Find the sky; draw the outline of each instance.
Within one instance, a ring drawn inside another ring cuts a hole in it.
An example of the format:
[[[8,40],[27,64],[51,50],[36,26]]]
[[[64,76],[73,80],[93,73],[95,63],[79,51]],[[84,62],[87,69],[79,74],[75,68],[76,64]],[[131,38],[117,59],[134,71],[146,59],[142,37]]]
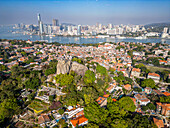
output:
[[[170,22],[170,0],[0,0],[0,25],[14,24],[18,23],[33,24],[37,24],[37,13],[40,13],[43,23],[52,23],[52,19],[58,19],[60,23],[67,23],[87,25],[91,25],[96,24],[96,22],[104,24],[112,23],[113,24],[146,24],[155,23]]]

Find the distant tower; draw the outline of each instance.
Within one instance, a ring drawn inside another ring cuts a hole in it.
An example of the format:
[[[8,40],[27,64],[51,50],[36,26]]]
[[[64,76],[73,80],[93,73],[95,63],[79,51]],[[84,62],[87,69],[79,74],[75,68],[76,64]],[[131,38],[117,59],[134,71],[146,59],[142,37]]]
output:
[[[40,35],[44,33],[44,28],[43,30],[44,27],[42,21],[40,21],[39,29]]]
[[[38,15],[38,25],[41,20],[41,17],[39,13],[38,13],[37,17]]]
[[[39,34],[43,34],[43,23],[42,23],[40,14],[38,12],[37,18],[38,16],[38,22],[39,30]]]
[[[114,26],[110,23],[108,26],[109,29],[112,29],[113,27]]]
[[[168,27],[164,27],[163,33],[168,33]]]
[[[99,27],[99,23],[97,21],[96,25],[97,29]]]
[[[59,26],[59,22],[58,19],[53,19],[52,23],[54,27],[55,26]]]
[[[102,24],[99,24],[99,28],[101,31],[102,27]]]
[[[77,30],[77,35],[81,35],[81,25],[78,25]]]

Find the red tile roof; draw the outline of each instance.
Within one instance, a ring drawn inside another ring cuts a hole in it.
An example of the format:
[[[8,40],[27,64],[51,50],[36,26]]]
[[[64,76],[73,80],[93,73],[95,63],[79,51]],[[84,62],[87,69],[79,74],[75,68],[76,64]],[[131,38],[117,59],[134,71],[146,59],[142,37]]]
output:
[[[170,93],[168,92],[167,92],[162,93],[166,96],[170,96]]]
[[[104,94],[106,95],[103,95],[103,97],[107,98],[111,95],[108,94]]]
[[[164,128],[164,125],[163,120],[158,120],[160,119],[153,118],[154,123],[159,127],[157,128]]]
[[[140,72],[140,69],[138,68],[133,68],[132,71],[136,72]]]
[[[77,124],[79,125],[89,120],[87,118],[86,119],[84,115],[82,116],[70,121],[75,128]]]
[[[153,76],[160,77],[160,75],[155,73],[149,73],[148,76]]]
[[[97,101],[99,105],[107,98],[101,97],[100,97],[95,101]]]

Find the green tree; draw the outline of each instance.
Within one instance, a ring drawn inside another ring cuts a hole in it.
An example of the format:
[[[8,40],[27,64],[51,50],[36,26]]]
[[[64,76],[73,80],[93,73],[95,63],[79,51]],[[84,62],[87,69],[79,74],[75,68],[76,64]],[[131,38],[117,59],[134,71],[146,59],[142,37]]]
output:
[[[0,64],[0,71],[2,71],[7,70],[7,66],[5,65]]]
[[[74,79],[74,77],[72,75],[68,74],[60,74],[55,77],[57,84],[58,82],[61,86],[70,85],[73,83]]]
[[[128,126],[127,121],[126,123],[126,119],[125,121],[122,117],[121,119],[114,119],[111,124],[112,127],[115,128],[127,128]]]
[[[64,110],[63,109],[59,109],[59,113],[61,116],[64,112]]]
[[[52,95],[49,96],[49,101],[52,102],[54,101],[55,97]]]
[[[24,56],[27,56],[27,53],[24,51],[23,51],[20,53]]]
[[[92,103],[88,105],[85,107],[84,108],[85,117],[89,120],[89,122],[101,123],[102,122],[106,120],[108,115],[108,111],[103,108],[102,108],[95,102],[93,103]]]
[[[68,127],[66,126],[69,124],[66,123],[64,119],[60,119],[57,125],[59,125],[60,128]]]
[[[150,103],[149,103],[145,106],[149,107],[147,108],[151,110],[156,110],[156,108],[154,104]]]
[[[17,103],[17,100],[14,98],[10,98],[12,99],[6,99],[2,102],[0,104],[0,123],[1,123],[7,118],[11,118],[13,114],[17,112],[18,110],[19,112],[19,108],[20,108]]]
[[[90,85],[93,83],[94,83],[95,79],[96,81],[95,75],[92,71],[88,70],[85,72],[84,78],[83,76],[83,79],[85,83],[85,84]]]
[[[28,89],[36,89],[40,84],[40,80],[37,78],[29,78],[25,83],[25,87]]]
[[[93,123],[88,123],[87,126],[83,126],[86,128],[99,128],[99,126],[97,124]]]
[[[170,101],[170,96],[161,96],[160,98],[160,102],[165,103],[169,103]]]
[[[134,91],[138,92],[142,92],[142,89],[140,88],[133,88]]]
[[[136,114],[131,116],[127,119],[127,121],[128,127],[131,128],[152,128],[151,123],[150,119],[149,121],[147,117],[148,116],[138,115],[140,114]]]
[[[134,112],[136,108],[136,106],[134,104],[133,100],[129,97],[125,97],[121,98],[118,102],[119,102],[119,107],[120,107],[125,110],[127,111]]]
[[[149,78],[150,79],[145,79],[145,80],[141,82],[141,85],[144,89],[146,87],[155,88],[156,87],[155,83],[153,79]]]
[[[107,71],[106,68],[100,65],[97,65],[96,70],[96,72],[102,74],[102,75],[106,75]]]
[[[127,52],[129,56],[131,56],[132,59],[133,55],[133,50],[130,50]]]

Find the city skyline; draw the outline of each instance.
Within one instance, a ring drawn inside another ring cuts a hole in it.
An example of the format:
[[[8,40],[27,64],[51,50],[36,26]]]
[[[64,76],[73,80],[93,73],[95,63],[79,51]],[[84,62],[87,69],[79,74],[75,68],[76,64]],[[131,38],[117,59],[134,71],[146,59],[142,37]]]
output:
[[[117,0],[113,1],[109,0],[80,0],[74,1],[70,0],[66,0],[60,1],[62,0],[53,1],[55,0],[45,1],[37,0],[33,1],[23,0],[25,1],[17,0],[18,1],[11,0],[7,1],[1,0],[0,3],[0,12],[4,12],[0,14],[1,19],[0,21],[0,25],[14,24],[18,23],[33,24],[37,24],[37,13],[39,13],[43,16],[41,20],[45,23],[52,23],[52,19],[58,19],[62,23],[83,24],[87,25],[87,24],[91,25],[97,22],[104,24],[112,23],[113,24],[144,24],[164,22],[170,22],[170,11],[169,4],[170,6],[170,1],[166,0],[148,0],[150,1],[134,0],[130,1],[130,0],[117,1]]]

